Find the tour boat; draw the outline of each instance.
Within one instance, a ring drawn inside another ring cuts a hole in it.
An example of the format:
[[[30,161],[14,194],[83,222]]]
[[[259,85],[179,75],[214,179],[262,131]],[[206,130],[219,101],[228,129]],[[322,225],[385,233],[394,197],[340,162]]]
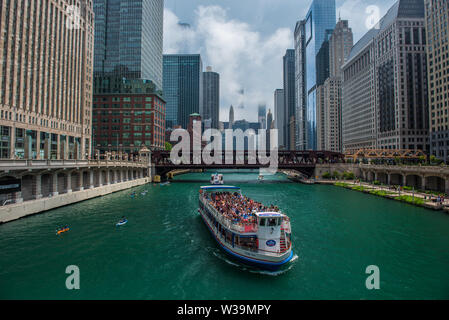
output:
[[[205,186],[200,188],[199,201],[199,212],[206,225],[221,248],[229,255],[246,264],[269,270],[276,270],[290,261],[293,256],[291,238],[291,227],[289,217],[280,212],[258,212],[256,209],[251,212],[239,212],[239,217],[232,219],[229,215],[223,214],[217,208],[223,201],[219,202],[215,201],[218,197],[230,197],[235,200],[242,196],[240,188],[232,186]],[[229,201],[226,205],[234,206],[237,201]],[[248,199],[252,205],[261,205],[252,200]]]
[[[223,176],[222,174],[214,173],[216,174],[212,174],[211,177],[210,181],[211,185],[223,185],[224,183]]]

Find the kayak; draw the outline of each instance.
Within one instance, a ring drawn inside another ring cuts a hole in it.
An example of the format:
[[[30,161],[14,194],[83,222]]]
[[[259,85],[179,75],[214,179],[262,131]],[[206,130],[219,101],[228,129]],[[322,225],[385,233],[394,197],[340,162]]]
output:
[[[119,221],[116,225],[116,226],[120,226],[124,225],[129,221],[126,219],[122,221]]]
[[[57,230],[57,233],[56,234],[58,235],[66,232],[70,230],[70,228],[64,228],[66,229]]]

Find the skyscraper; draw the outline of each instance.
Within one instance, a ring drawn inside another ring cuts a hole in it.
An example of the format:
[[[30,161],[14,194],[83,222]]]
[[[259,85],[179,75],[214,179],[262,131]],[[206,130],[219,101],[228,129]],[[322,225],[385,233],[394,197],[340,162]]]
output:
[[[231,105],[229,113],[229,120],[228,129],[233,129],[234,123],[234,109],[232,105]]]
[[[324,107],[325,105],[324,84],[326,80],[329,76],[329,39],[332,33],[332,30],[325,30],[326,35],[324,41],[316,57],[316,72],[317,76],[316,87],[316,121],[317,143],[317,150],[325,150],[325,145],[326,111]]]
[[[326,35],[324,41],[316,57],[316,76],[317,74],[316,85],[317,87],[323,85],[325,80],[329,77],[330,73],[329,44],[329,40],[332,34],[333,30],[325,30]]]
[[[278,129],[278,140],[279,148],[283,147],[285,148],[286,146],[284,138],[284,130],[286,125],[285,122],[285,113],[286,111],[284,99],[285,97],[284,90],[282,89],[276,89],[274,93],[274,103],[275,125],[275,129]]]
[[[21,159],[84,159],[91,154],[91,123],[92,91],[93,31],[94,15],[90,1],[78,1],[77,5],[72,7],[79,10],[79,20],[70,17],[67,10],[74,3],[71,1],[46,0],[48,1],[0,1],[1,12],[0,27],[2,31],[0,46],[2,61],[0,68],[0,158]]]
[[[271,113],[271,109],[269,109],[267,116],[267,121],[266,142],[266,146],[267,150],[270,150],[271,142],[270,144],[271,134],[271,130],[273,126],[273,114]]]
[[[266,105],[264,104],[259,104],[258,109],[258,121],[260,124],[260,128],[263,129],[267,129]]]
[[[163,39],[163,16],[164,0],[94,0],[95,24],[95,44],[94,73],[96,77],[102,77],[110,75],[128,78],[136,78],[149,80],[155,83],[157,90],[162,90],[162,61]]]
[[[326,38],[326,30],[333,30],[336,22],[336,7],[335,0],[313,0],[305,19],[297,23],[295,30],[295,49],[297,66],[296,71],[297,91],[296,112],[301,118],[297,119],[303,123],[297,125],[297,130],[301,130],[296,135],[299,140],[296,143],[298,149],[317,149],[317,118],[316,102],[317,72],[316,57],[322,45]]]
[[[203,112],[202,116],[204,123],[210,120],[211,124],[211,128],[218,129],[219,115],[219,97],[220,93],[219,86],[219,80],[220,78],[218,73],[212,71],[212,67],[207,67],[207,71],[203,73],[203,100],[204,98],[203,107]]]
[[[399,0],[390,9],[379,23],[379,28],[375,28],[369,31],[353,48],[347,62],[343,67],[344,76],[343,85],[343,145],[345,150],[352,150],[362,148],[426,150],[428,146],[428,136],[429,120],[426,51],[426,34],[424,26],[424,0]]]
[[[180,125],[183,128],[187,128],[189,121],[189,116],[194,113],[203,113],[203,76],[201,55],[197,54],[172,54],[163,56],[163,86],[164,98],[166,101],[166,128],[172,128],[176,125]]]
[[[353,44],[353,35],[352,30],[349,26],[348,20],[343,20],[339,19],[333,31],[329,40],[329,72],[331,77],[341,77],[342,73],[341,68],[346,61],[351,51]]]
[[[428,42],[427,48],[428,62],[429,107],[430,127],[430,153],[448,163],[449,159],[449,121],[448,117],[449,107],[448,87],[449,63],[448,32],[449,20],[449,4],[447,0],[426,0],[425,5],[427,38]]]
[[[291,144],[294,150],[294,144],[290,142],[294,140],[290,135],[290,121],[291,117],[295,117],[296,96],[295,87],[295,49],[287,49],[287,50],[283,58],[283,85],[285,110],[284,113],[283,128],[279,128],[279,135],[283,135],[283,144],[285,145],[286,149],[290,149]]]
[[[349,28],[347,20],[339,20],[328,41],[324,42],[321,52],[326,43],[326,54],[328,58],[326,66],[328,69],[326,73],[328,77],[324,81],[317,89],[317,119],[317,123],[318,149],[338,152],[342,152],[341,123],[341,107],[342,103],[341,88],[341,66],[345,63],[353,44],[353,37],[352,30]],[[322,59],[319,54],[317,59]]]

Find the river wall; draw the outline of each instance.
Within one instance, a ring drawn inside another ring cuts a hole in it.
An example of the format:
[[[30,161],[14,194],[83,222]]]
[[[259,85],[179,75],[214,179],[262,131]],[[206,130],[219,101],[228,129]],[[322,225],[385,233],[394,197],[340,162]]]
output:
[[[84,190],[67,193],[35,200],[27,201],[6,206],[0,208],[0,224],[8,222],[38,213],[79,202],[98,197],[146,184],[151,182],[151,178],[146,177],[130,181],[128,181],[102,186]]]

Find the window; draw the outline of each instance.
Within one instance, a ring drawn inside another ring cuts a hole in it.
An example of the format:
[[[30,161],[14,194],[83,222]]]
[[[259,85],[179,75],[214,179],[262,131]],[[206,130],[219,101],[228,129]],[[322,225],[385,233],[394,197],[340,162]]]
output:
[[[272,227],[277,225],[276,218],[269,218],[268,221],[268,226]]]

